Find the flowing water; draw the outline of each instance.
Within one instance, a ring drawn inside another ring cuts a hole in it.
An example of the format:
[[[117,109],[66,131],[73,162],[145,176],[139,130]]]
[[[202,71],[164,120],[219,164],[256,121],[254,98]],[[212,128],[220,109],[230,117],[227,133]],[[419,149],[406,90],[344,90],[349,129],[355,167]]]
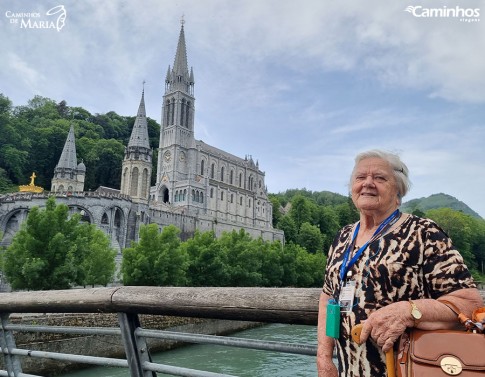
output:
[[[244,377],[305,377],[316,376],[315,356],[310,356],[289,354],[213,345],[188,345],[188,346],[152,355],[154,362],[176,366]],[[249,338],[270,341],[301,343],[316,345],[316,326],[274,324],[257,328],[246,330],[230,336],[234,337]],[[62,377],[130,377],[128,369],[120,368],[97,367],[62,375]],[[157,377],[169,375],[158,373]]]

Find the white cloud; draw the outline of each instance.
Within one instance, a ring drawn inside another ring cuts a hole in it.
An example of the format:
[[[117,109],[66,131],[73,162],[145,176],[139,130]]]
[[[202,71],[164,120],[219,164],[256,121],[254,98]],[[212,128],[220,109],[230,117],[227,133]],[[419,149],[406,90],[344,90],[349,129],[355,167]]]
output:
[[[36,94],[101,113],[113,110],[124,115],[134,115],[140,99],[142,81],[146,79],[145,94],[148,115],[159,122],[166,70],[173,62],[180,26],[179,21],[184,14],[189,65],[195,67],[196,137],[232,153],[253,154],[266,174],[269,191],[300,187],[346,193],[346,186],[355,153],[364,149],[377,147],[401,151],[415,178],[411,195],[424,195],[442,191],[466,198],[484,216],[485,207],[478,198],[485,174],[485,162],[479,140],[485,140],[483,131],[485,84],[483,65],[485,58],[485,20],[471,25],[455,20],[419,19],[404,11],[405,6],[417,4],[376,0],[363,1],[279,0],[178,0],[115,0],[108,2],[66,0],[64,4],[67,10],[66,25],[62,31],[20,30],[1,17],[0,28],[5,59],[0,60],[0,81],[5,94],[17,105],[23,105]],[[0,17],[9,9],[19,11],[47,10],[50,6],[31,0],[21,2],[5,0],[0,3]],[[466,6],[484,6],[477,0],[470,0]],[[436,1],[422,0],[421,5],[436,6]],[[446,0],[448,6],[459,5],[455,0]]]
[[[37,93],[46,78],[35,69],[35,65],[31,64],[23,59],[13,51],[8,51],[6,54],[6,67],[4,67],[5,71],[10,73],[13,76],[19,79],[20,82],[24,84],[25,90]]]

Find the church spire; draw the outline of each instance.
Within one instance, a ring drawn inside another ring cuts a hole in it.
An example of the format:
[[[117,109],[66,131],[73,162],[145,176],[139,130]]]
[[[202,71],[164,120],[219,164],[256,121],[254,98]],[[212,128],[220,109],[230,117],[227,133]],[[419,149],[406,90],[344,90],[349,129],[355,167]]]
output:
[[[54,176],[51,183],[51,191],[54,192],[76,191],[81,192],[84,190],[84,183],[86,171],[86,167],[82,161],[79,165],[77,161],[74,128],[72,124],[71,126],[58,163],[54,170]]]
[[[173,67],[170,71],[170,65],[166,77],[166,92],[173,92],[179,90],[193,96],[194,77],[192,67],[189,73],[186,46],[184,28],[184,20],[182,17],[181,24],[181,28]]]
[[[74,128],[72,124],[69,131],[68,136],[64,145],[62,153],[56,168],[72,169],[76,169],[78,164],[77,163],[76,148],[75,141]]]
[[[150,183],[152,168],[152,151],[150,148],[144,97],[144,86],[143,88],[140,103],[128,145],[125,149],[124,159],[122,165],[122,173],[120,190],[121,194],[130,196],[132,201],[139,203],[148,203],[149,197]]]
[[[140,147],[150,149],[149,139],[148,134],[148,128],[146,114],[144,95],[144,87],[143,87],[141,99],[137,114],[128,145],[128,147]]]

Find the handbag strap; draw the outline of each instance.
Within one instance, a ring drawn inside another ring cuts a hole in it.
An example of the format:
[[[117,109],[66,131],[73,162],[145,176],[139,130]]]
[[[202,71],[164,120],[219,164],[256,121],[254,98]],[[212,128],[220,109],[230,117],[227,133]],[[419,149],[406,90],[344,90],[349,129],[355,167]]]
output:
[[[447,300],[442,300],[438,299],[438,301],[444,304],[452,310],[458,317],[458,319],[463,326],[465,326],[468,331],[477,330],[477,329],[481,332],[483,332],[483,327],[480,326],[480,324],[475,323],[458,309],[455,304],[452,303]]]
[[[468,317],[459,310],[456,305],[455,305],[449,301],[445,300],[442,300],[438,299],[437,301],[441,302],[442,303],[452,310],[457,316],[460,323],[470,330],[473,327],[472,322],[469,317]]]

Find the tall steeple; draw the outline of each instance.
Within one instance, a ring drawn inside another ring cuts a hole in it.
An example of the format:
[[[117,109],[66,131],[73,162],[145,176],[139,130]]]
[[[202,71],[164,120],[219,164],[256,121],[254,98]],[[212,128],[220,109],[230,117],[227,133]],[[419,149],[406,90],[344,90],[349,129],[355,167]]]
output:
[[[173,68],[169,66],[166,74],[165,85],[165,93],[163,97],[163,101],[157,170],[156,188],[154,190],[155,200],[166,203],[175,203],[174,190],[176,182],[185,181],[190,174],[188,161],[195,157],[194,152],[195,145],[194,130],[195,107],[194,88],[195,83],[193,70],[188,64],[184,25],[185,21],[182,19]]]
[[[194,81],[194,77],[192,67],[189,73],[188,66],[184,27],[185,20],[181,19],[181,28],[175,57],[172,70],[169,66],[166,78],[166,93],[173,92],[179,90],[190,95],[193,95]]]
[[[150,149],[148,133],[148,128],[146,114],[144,95],[144,89],[143,89],[140,103],[135,121],[129,142],[128,147],[140,147]]]
[[[75,140],[74,127],[72,124],[71,126],[58,163],[54,171],[54,176],[51,183],[51,192],[78,191],[84,191],[84,185],[86,168],[83,162],[77,164],[77,158]]]
[[[56,168],[73,169],[77,169],[77,160],[75,140],[74,129],[73,125],[71,125],[62,153]]]
[[[147,203],[149,199],[149,195],[152,166],[152,151],[150,147],[144,97],[144,89],[143,87],[140,103],[128,145],[125,149],[124,159],[122,165],[121,194],[129,196],[134,202]]]

